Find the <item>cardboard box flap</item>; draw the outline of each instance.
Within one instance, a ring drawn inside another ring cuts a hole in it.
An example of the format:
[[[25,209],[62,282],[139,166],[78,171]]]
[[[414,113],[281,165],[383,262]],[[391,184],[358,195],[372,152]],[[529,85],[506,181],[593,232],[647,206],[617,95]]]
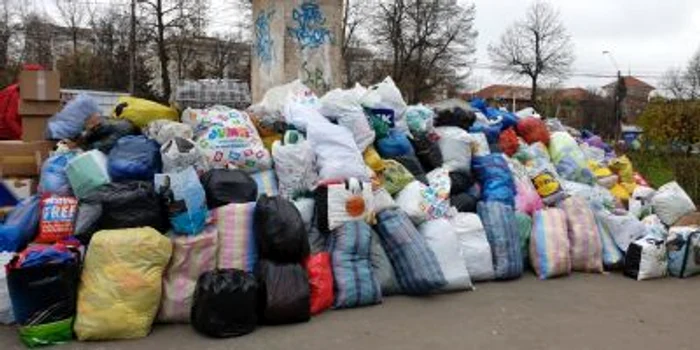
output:
[[[43,162],[49,156],[55,145],[55,142],[46,141],[32,142],[10,141],[0,141],[0,177],[17,176],[38,176]]]

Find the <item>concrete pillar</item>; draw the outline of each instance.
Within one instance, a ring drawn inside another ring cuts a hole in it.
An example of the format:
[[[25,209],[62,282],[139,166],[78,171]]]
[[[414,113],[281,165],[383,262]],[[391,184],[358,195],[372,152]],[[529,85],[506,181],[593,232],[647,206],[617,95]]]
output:
[[[253,45],[251,75],[253,103],[259,102],[267,90],[275,86],[300,79],[320,96],[329,90],[342,85],[342,63],[341,46],[343,38],[342,27],[342,0],[253,0]]]

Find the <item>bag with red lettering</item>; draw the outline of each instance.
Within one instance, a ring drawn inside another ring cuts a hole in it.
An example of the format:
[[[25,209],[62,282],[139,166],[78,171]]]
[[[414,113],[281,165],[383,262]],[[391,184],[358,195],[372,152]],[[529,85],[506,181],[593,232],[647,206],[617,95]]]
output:
[[[74,234],[74,228],[73,224],[77,210],[78,201],[75,197],[67,196],[63,196],[47,195],[42,198],[40,203],[41,213],[39,229],[39,233],[35,239],[35,243],[51,244],[62,240]]]

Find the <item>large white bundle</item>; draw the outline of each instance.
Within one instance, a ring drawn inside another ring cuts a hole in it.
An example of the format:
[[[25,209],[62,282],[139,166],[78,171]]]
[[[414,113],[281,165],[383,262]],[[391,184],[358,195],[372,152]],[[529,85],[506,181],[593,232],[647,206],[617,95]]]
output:
[[[309,123],[307,131],[307,136],[312,148],[316,155],[319,168],[319,174],[321,179],[344,179],[354,177],[364,181],[368,181],[370,176],[362,155],[355,142],[352,134],[347,128],[333,124],[327,121],[323,123]]]
[[[375,137],[375,133],[369,124],[368,120],[360,103],[361,98],[366,89],[357,84],[355,88],[346,90],[340,89],[335,89],[330,91],[320,99],[321,105],[320,110],[321,114],[331,120],[339,122],[338,124],[347,128],[352,132],[359,149],[363,151],[374,142]]]
[[[437,219],[423,223],[419,228],[420,233],[424,236],[430,248],[435,255],[445,278],[448,283],[440,290],[447,291],[454,291],[470,289],[473,287],[470,276],[460,252],[459,242],[452,226],[447,219]]]
[[[434,128],[439,137],[438,145],[442,154],[444,167],[451,171],[463,170],[470,171],[471,160],[472,138],[465,130],[457,127],[446,126]]]
[[[674,181],[661,186],[651,200],[651,203],[654,211],[665,224],[670,226],[683,216],[692,212],[696,211],[696,207],[691,199],[678,183]]]
[[[488,241],[485,230],[478,215],[473,213],[457,213],[451,220],[451,224],[457,237],[459,242],[460,252],[471,278],[475,281],[484,281],[493,280],[495,276],[494,273],[491,248]]]
[[[275,141],[272,146],[272,154],[275,170],[277,175],[280,195],[288,199],[292,199],[297,193],[312,189],[318,178],[315,166],[315,155],[312,149],[309,141],[304,140],[302,136],[298,134],[298,138],[294,144],[288,134],[283,141]]]

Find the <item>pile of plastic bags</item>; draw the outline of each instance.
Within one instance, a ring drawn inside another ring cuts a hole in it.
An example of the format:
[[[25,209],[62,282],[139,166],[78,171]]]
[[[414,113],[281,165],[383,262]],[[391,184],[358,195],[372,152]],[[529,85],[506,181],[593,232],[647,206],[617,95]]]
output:
[[[260,103],[243,112],[223,106],[179,111],[148,101],[131,98],[120,101],[111,119],[90,116],[90,101],[79,100],[54,122],[70,140],[43,164],[38,195],[22,201],[0,226],[0,251],[7,251],[7,274],[0,275],[0,322],[18,324],[20,337],[28,347],[66,342],[76,335],[79,340],[129,339],[148,336],[153,323],[190,323],[198,333],[219,338],[246,335],[260,325],[306,322],[324,310],[373,306],[392,294],[421,295],[472,290],[475,282],[518,279],[530,269],[541,279],[570,275],[571,271],[594,273],[617,269],[638,280],[671,276],[688,277],[700,273],[700,216],[687,194],[674,182],[652,190],[625,155],[617,155],[599,137],[586,132],[574,136],[556,121],[542,121],[533,110],[516,113],[490,107],[483,101],[450,101],[432,106],[407,104],[390,77],[373,86],[336,89],[319,98],[299,81],[271,89]]]

